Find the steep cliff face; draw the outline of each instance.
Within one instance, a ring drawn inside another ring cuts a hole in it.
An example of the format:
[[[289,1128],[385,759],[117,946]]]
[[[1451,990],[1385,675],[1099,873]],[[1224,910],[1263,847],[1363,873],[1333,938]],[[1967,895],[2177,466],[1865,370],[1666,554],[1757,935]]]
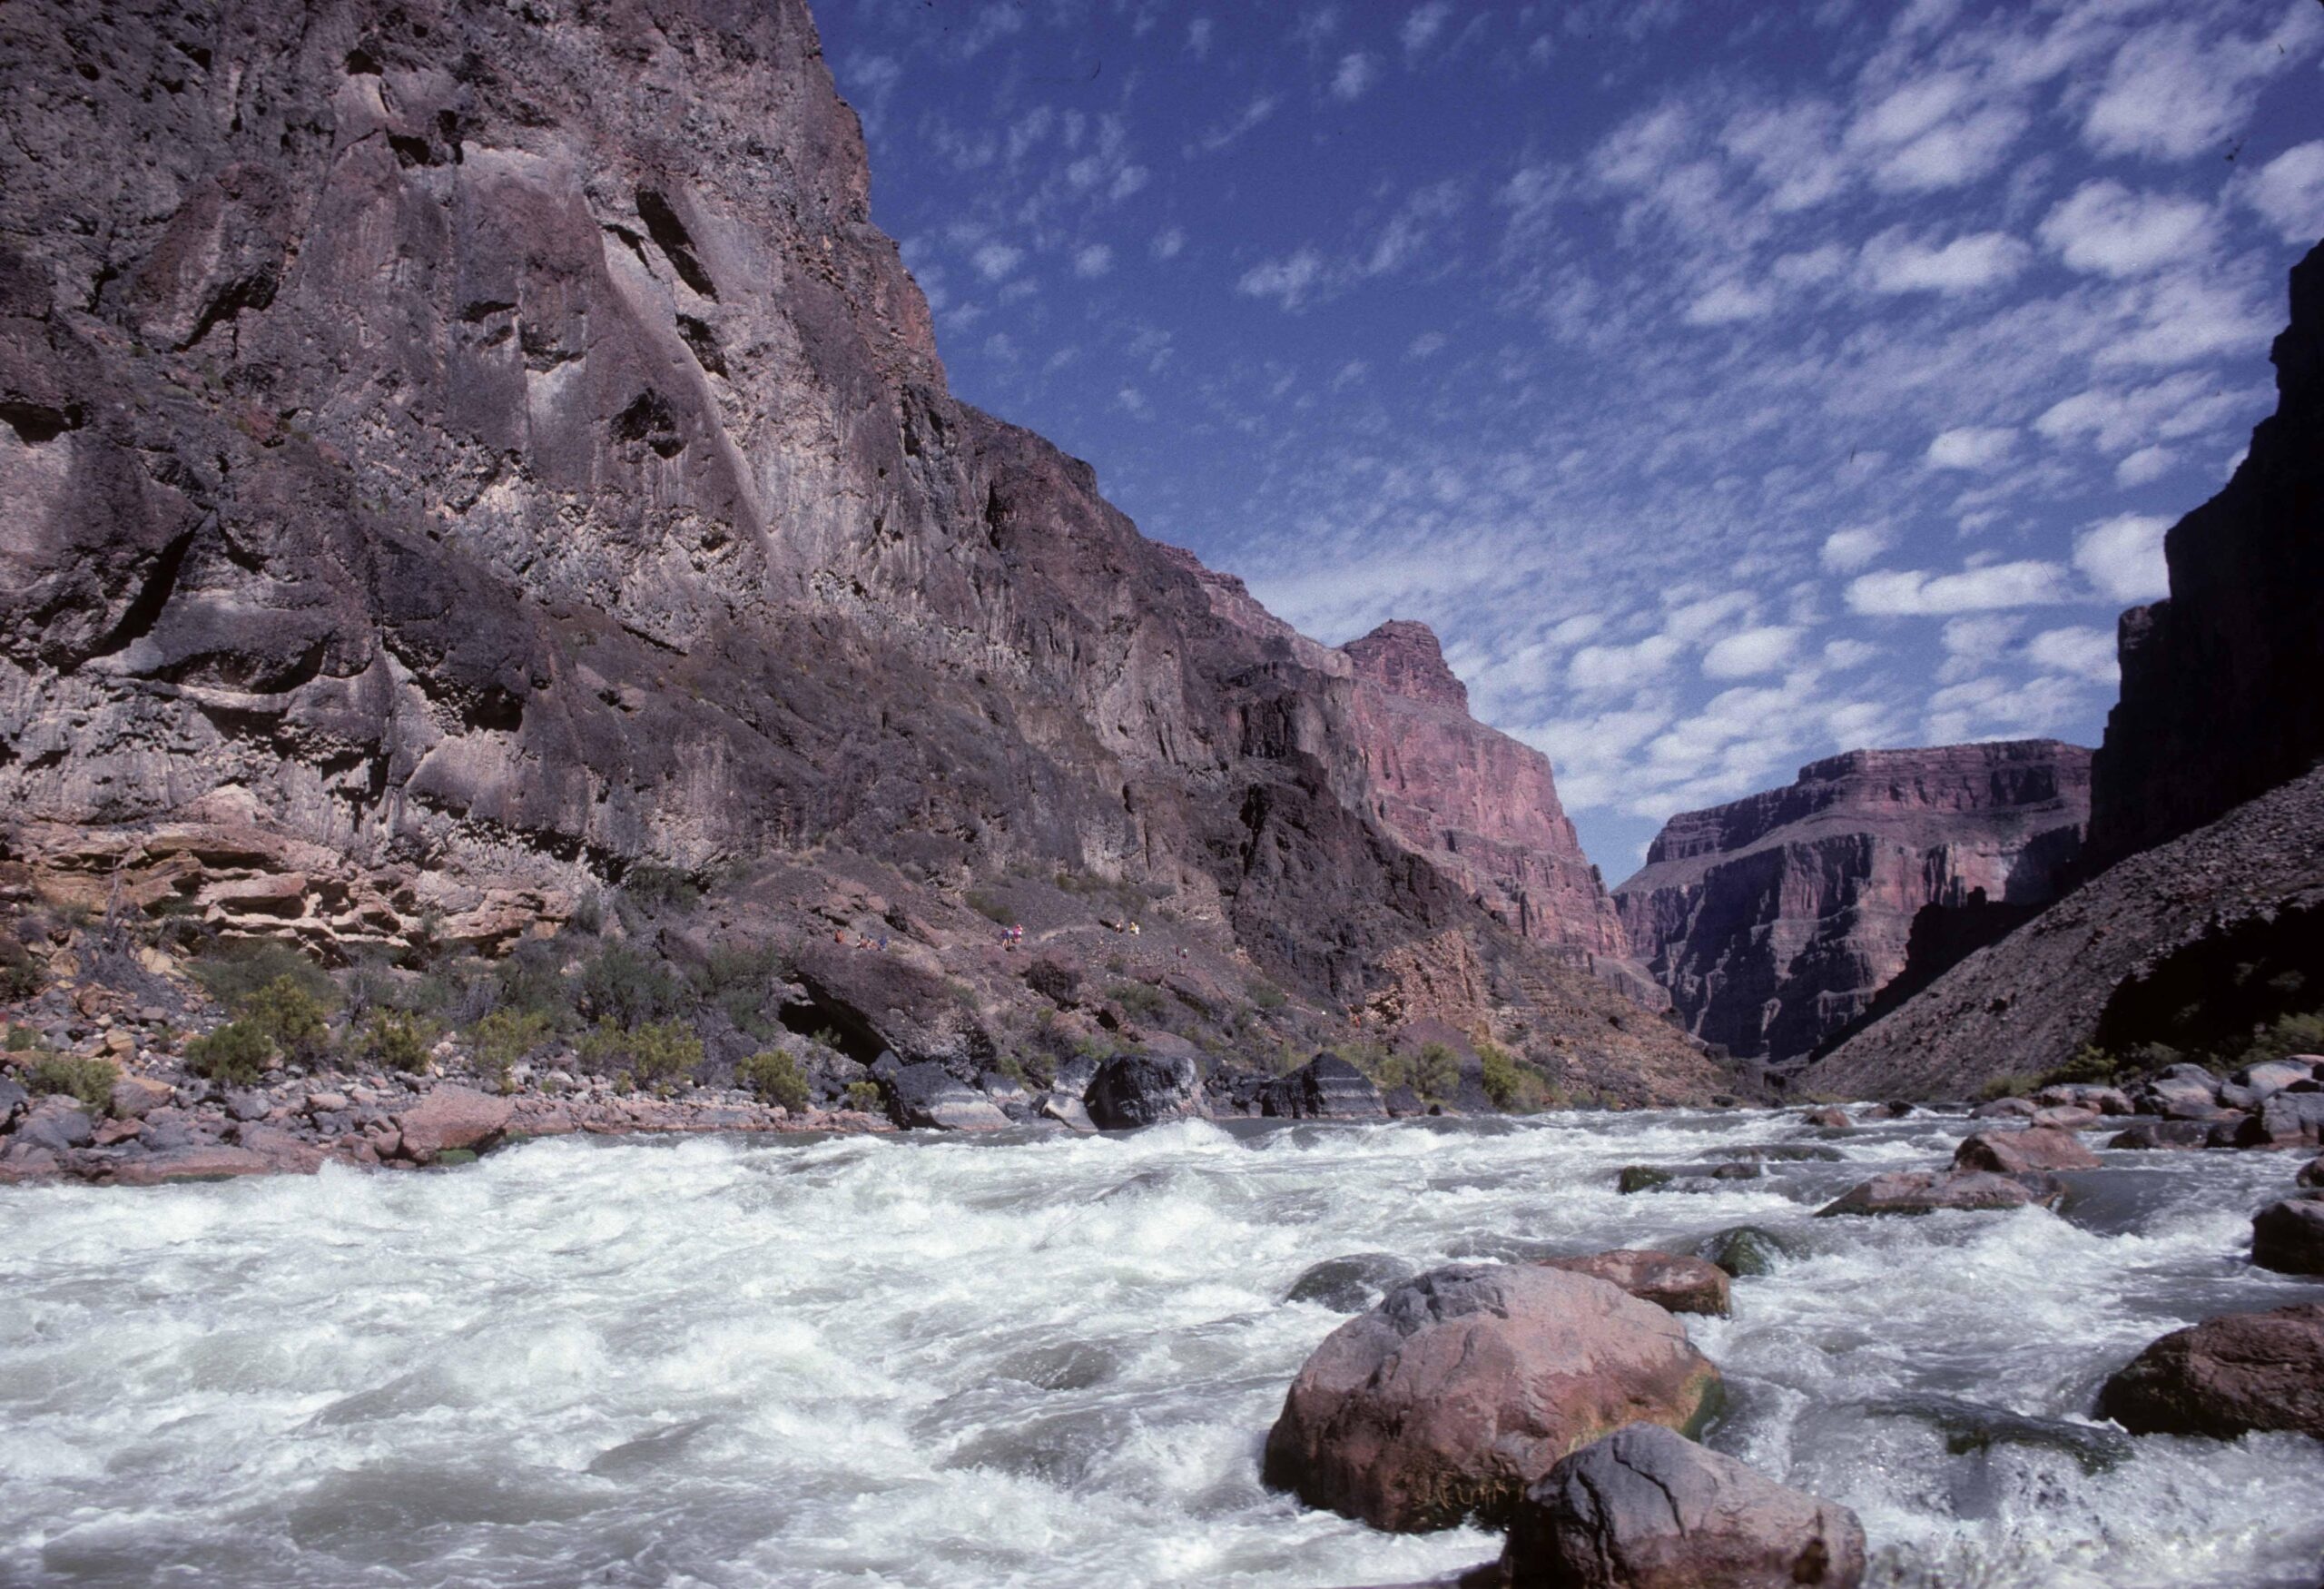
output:
[[[1487,914],[1374,817],[1347,661],[1281,628],[1224,615],[1193,560],[1147,541],[1099,496],[1089,467],[948,395],[921,296],[868,215],[864,152],[801,3],[527,4],[126,5],[100,13],[26,0],[0,15],[0,802],[6,847],[52,884],[351,948],[430,932],[486,946],[560,917],[582,891],[650,862],[706,877],[769,855],[868,855],[940,890],[1007,868],[1070,867],[1135,883],[1318,998],[1364,1007],[1447,955],[1475,969],[1472,1024],[1546,1031],[1514,1010],[1553,983],[1568,1026],[1620,1031],[1626,1006]],[[1674,1035],[1646,1029],[1611,1044],[1685,1088],[1713,1075]]]
[[[2277,413],[2256,427],[2248,454],[2222,491],[2172,527],[2164,542],[2171,578],[2169,598],[2123,614],[2119,633],[2122,683],[2096,763],[2090,841],[2093,863],[2103,864],[2208,823],[2236,804],[2306,772],[2324,752],[2324,629],[2315,619],[2324,595],[2324,243],[2290,273],[2290,322],[2272,346],[2280,400]]]
[[[1630,940],[1693,1032],[1738,1054],[1781,1060],[1801,1056],[1864,1012],[1882,986],[1905,967],[1915,915],[1927,905],[1962,906],[1980,893],[1991,903],[2036,903],[2054,896],[2062,867],[2075,855],[2088,809],[2090,752],[2050,740],[1852,753],[1807,765],[1791,786],[1671,819],[1649,848],[1647,864],[1613,894]]]
[[[1549,760],[1531,747],[1476,722],[1469,714],[1466,688],[1444,662],[1436,636],[1423,624],[1393,620],[1343,647],[1354,669],[1355,743],[1370,784],[1373,813],[1390,832],[1460,883],[1481,906],[1524,937],[1568,952],[1580,963],[1654,991],[1630,964],[1620,919],[1559,801]]]

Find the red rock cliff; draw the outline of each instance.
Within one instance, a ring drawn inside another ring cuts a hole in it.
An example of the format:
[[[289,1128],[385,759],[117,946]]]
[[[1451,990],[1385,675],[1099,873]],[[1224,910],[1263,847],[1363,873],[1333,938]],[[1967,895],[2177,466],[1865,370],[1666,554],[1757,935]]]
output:
[[[2053,896],[2061,868],[2075,855],[2089,806],[2089,751],[2052,740],[1904,750],[1856,751],[1806,765],[1793,785],[1670,819],[1650,847],[1646,865],[1613,893],[1631,943],[1695,1033],[1739,1055],[1782,1060],[1804,1054],[1857,1016],[1905,964],[1914,916],[1926,904],[1960,904],[1979,889],[1994,903],[2036,903]]]

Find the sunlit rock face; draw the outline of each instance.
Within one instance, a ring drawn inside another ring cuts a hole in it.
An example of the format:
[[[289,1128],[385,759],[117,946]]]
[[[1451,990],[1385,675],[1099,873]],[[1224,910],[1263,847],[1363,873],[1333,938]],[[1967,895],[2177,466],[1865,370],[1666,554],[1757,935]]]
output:
[[[2222,491],[2172,527],[2164,542],[2171,586],[2169,598],[2124,613],[2118,631],[2123,685],[2098,755],[2090,837],[2093,862],[2102,864],[2193,830],[2237,804],[2307,773],[2324,754],[2324,629],[2314,618],[2324,592],[2324,243],[2291,271],[2290,322],[2272,345],[2280,399],[2277,412],[2255,428],[2248,453]]]
[[[1398,965],[1448,958],[1470,968],[1464,1028],[1609,1033],[1591,1054],[1699,1095],[1714,1069],[1572,965],[1575,955],[1403,840],[1377,813],[1349,660],[1291,632],[1185,555],[1148,541],[1098,494],[1091,468],[950,396],[921,292],[869,216],[865,151],[802,3],[627,5],[130,4],[103,12],[28,0],[0,17],[0,796],[8,853],[54,889],[190,903],[223,930],[294,933],[334,952],[402,943],[423,919],[446,940],[489,946],[560,918],[587,889],[643,861],[707,875],[768,854],[871,856],[941,888],[1007,868],[1073,868],[1134,883],[1319,1000],[1418,1003]]]
[[[2078,847],[2089,808],[2090,752],[2053,741],[2025,741],[1908,750],[1853,752],[1807,765],[1792,785],[1670,820],[1650,846],[1646,865],[1614,892],[1631,942],[1692,1031],[1738,1054],[1782,1059],[1804,1054],[1866,1012],[1879,991],[1905,967],[1915,918],[1926,905],[1965,906],[1978,893],[1992,903],[2034,906],[2053,898]]]

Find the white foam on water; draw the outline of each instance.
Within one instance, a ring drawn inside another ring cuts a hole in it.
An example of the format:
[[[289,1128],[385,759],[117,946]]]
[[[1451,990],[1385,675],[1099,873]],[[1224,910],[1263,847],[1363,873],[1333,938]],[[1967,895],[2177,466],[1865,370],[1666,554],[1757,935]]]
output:
[[[1735,1318],[1688,1322],[1729,1379],[1732,1405],[1711,1443],[1858,1509],[1877,1546],[2011,1585],[2312,1585],[2324,1537],[2324,1446],[2296,1438],[2130,1441],[2087,1418],[2102,1378],[2159,1333],[2211,1313],[2324,1296],[2242,1263],[2250,1209],[2290,1175],[2283,1155],[2115,1154],[2063,1219],[2038,1212],[1817,1221],[1813,1209],[1874,1169],[1942,1160],[1960,1125],[1916,1119],[1829,1139],[1773,1114],[1664,1114],[1247,1131],[1191,1122],[1122,1138],[535,1143],[444,1174],[352,1173],[141,1190],[0,1189],[0,1582],[35,1584],[841,1586],[1344,1585],[1416,1580],[1486,1560],[1498,1541],[1474,1529],[1399,1539],[1304,1507],[1258,1485],[1260,1443],[1300,1362],[1343,1316],[1284,1297],[1308,1267],[1349,1253],[1386,1253],[1410,1265],[1696,1241],[1738,1223],[1769,1229],[1790,1253],[1771,1275],[1737,1282]],[[1616,1171],[1772,1143],[1837,1147],[1846,1162],[1770,1162],[1766,1177],[1618,1195]],[[1945,1406],[2033,1419],[1981,1442],[1947,1432]]]

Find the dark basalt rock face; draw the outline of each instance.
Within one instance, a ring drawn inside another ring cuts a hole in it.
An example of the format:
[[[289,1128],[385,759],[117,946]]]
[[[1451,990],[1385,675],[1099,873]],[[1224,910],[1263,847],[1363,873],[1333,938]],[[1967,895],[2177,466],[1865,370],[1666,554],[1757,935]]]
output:
[[[1319,1053],[1306,1065],[1267,1084],[1259,1093],[1260,1112],[1270,1117],[1305,1119],[1374,1120],[1388,1118],[1379,1088],[1354,1064],[1331,1053]]]
[[[2273,343],[2279,409],[2255,429],[2248,453],[2223,490],[2174,525],[2165,538],[2171,595],[2162,601],[2123,613],[2118,628],[2122,687],[2097,757],[2090,835],[2091,858],[2099,865],[2190,832],[2239,804],[2306,773],[2324,753],[2324,700],[2315,683],[2324,673],[2324,633],[2314,618],[2324,592],[2324,244],[2290,272],[2290,323]]]
[[[862,855],[955,889],[1006,867],[1068,868],[1137,885],[1316,999],[1589,1037],[1584,1067],[1665,1100],[1717,1090],[1718,1067],[1579,970],[1571,944],[1537,932],[1381,818],[1349,658],[1301,638],[1186,555],[1147,541],[1099,495],[1089,467],[950,396],[922,297],[868,213],[865,153],[801,0],[681,0],[646,11],[550,0],[516,9],[341,0],[290,8],[139,0],[103,13],[33,0],[0,11],[0,857],[68,892],[118,885],[131,906],[191,905],[222,932],[297,936],[333,955],[407,943],[419,928],[487,949],[566,916],[589,889],[653,866],[700,878],[768,856]]]
[[[1883,986],[1905,968],[1911,943],[1942,936],[1919,919],[1930,906],[1974,912],[1990,904],[2034,906],[2054,898],[2063,869],[2075,857],[2088,808],[2090,752],[2053,740],[1852,753],[1805,766],[1793,785],[1670,819],[1650,846],[1646,865],[1614,892],[1630,940],[1694,1033],[1745,1057],[1797,1058],[1866,1012]]]

